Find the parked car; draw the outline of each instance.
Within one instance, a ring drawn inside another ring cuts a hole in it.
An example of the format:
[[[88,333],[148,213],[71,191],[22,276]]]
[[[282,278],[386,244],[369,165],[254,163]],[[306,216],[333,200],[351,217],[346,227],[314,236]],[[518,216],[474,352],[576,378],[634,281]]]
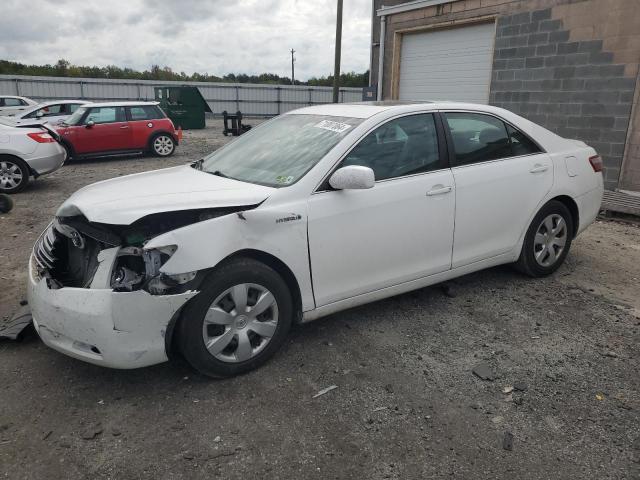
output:
[[[80,100],[59,100],[57,101],[45,102],[31,107],[11,115],[10,116],[15,123],[21,125],[27,125],[35,123],[41,123],[45,122],[52,125],[56,125],[66,119],[77,110],[79,106],[90,103],[89,102]]]
[[[87,157],[96,157],[148,152],[165,158],[173,154],[179,142],[178,135],[172,122],[159,107],[157,102],[110,102],[108,103],[95,103],[79,107],[73,115],[63,122],[57,130],[70,157],[76,158]]]
[[[37,104],[37,102],[28,98],[19,96],[0,95],[0,116],[4,116],[11,115],[15,114]]]
[[[191,166],[181,166],[103,181],[77,191],[59,209],[53,221],[36,243],[30,262],[29,299],[37,331],[47,345],[69,355],[99,365],[130,369],[162,362],[177,350],[204,375],[225,377],[253,369],[273,355],[283,343],[292,323],[310,321],[345,309],[423,287],[500,264],[512,263],[534,278],[552,274],[564,261],[574,238],[596,219],[603,193],[602,162],[594,149],[579,141],[566,139],[508,111],[490,106],[455,103],[320,105],[289,112],[259,126]]]
[[[22,191],[28,184],[30,177],[36,177],[53,172],[62,166],[66,157],[66,152],[56,139],[59,135],[45,126],[32,126],[28,127],[18,126],[8,118],[0,118],[0,193],[12,194]]]

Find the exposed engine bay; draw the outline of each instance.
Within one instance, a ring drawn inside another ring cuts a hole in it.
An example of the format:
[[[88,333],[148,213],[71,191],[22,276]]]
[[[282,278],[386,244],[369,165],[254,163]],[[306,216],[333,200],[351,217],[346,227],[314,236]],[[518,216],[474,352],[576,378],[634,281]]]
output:
[[[141,218],[129,225],[118,225],[90,222],[84,216],[56,217],[34,246],[34,265],[39,276],[47,279],[50,288],[56,289],[64,287],[87,288],[111,288],[117,292],[127,292],[143,290],[153,295],[177,294],[195,288],[204,274],[197,272],[187,272],[176,275],[166,275],[160,272],[161,267],[176,251],[178,247],[174,245],[152,249],[144,249],[145,244],[158,235],[196,223],[254,208],[257,205],[225,208],[198,209],[152,214]],[[108,274],[108,285],[95,285],[94,281],[101,262],[101,257],[107,252],[114,253]]]

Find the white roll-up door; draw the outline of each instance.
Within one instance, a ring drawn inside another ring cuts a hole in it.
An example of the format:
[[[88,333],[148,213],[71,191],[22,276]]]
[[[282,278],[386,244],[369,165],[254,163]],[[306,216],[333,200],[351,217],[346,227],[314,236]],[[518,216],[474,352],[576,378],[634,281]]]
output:
[[[488,104],[495,33],[495,23],[484,23],[462,27],[437,30],[430,32],[404,34],[401,45],[399,91],[399,100],[446,100]]]

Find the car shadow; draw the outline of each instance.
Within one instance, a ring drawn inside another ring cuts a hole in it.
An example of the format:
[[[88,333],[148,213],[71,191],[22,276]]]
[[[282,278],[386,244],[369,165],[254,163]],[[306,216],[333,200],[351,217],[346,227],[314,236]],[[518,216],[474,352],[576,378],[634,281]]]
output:
[[[170,386],[174,389],[188,379],[190,385],[197,384],[205,386],[212,383],[220,386],[230,382],[243,381],[257,381],[258,372],[271,369],[276,370],[286,368],[291,359],[291,349],[295,348],[299,352],[313,352],[313,348],[321,344],[327,332],[341,331],[345,335],[349,336],[352,329],[364,324],[360,322],[375,322],[367,325],[367,329],[391,326],[385,313],[405,312],[409,314],[413,309],[444,302],[455,301],[457,297],[464,299],[480,287],[490,285],[499,289],[515,281],[524,282],[535,281],[516,272],[508,266],[499,266],[483,271],[469,274],[452,281],[427,287],[333,314],[313,322],[294,326],[290,335],[290,339],[272,360],[258,370],[231,379],[212,379],[197,373],[178,355],[168,362],[154,366],[130,370],[114,370],[86,363],[63,355],[42,346],[40,353],[48,357],[48,364],[55,364],[55,370],[86,386],[92,386],[100,391],[107,392],[116,389],[121,397],[127,396],[128,387],[136,386],[131,391],[133,395],[139,395],[140,386],[152,391]],[[32,338],[23,342],[25,346],[32,346],[38,341]],[[20,348],[20,345],[6,345],[10,350]],[[352,335],[358,335],[357,331]]]

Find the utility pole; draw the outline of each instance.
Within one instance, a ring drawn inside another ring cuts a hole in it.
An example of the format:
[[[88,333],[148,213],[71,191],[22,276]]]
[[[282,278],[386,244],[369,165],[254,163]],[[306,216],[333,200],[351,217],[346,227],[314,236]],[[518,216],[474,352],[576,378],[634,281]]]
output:
[[[295,59],[294,55],[295,51],[294,49],[291,49],[291,81],[292,85],[295,85],[295,66],[294,68]]]
[[[333,91],[333,103],[338,103],[339,99],[340,72],[341,50],[342,22],[343,0],[337,0],[337,12],[336,31],[335,54],[334,76]]]

